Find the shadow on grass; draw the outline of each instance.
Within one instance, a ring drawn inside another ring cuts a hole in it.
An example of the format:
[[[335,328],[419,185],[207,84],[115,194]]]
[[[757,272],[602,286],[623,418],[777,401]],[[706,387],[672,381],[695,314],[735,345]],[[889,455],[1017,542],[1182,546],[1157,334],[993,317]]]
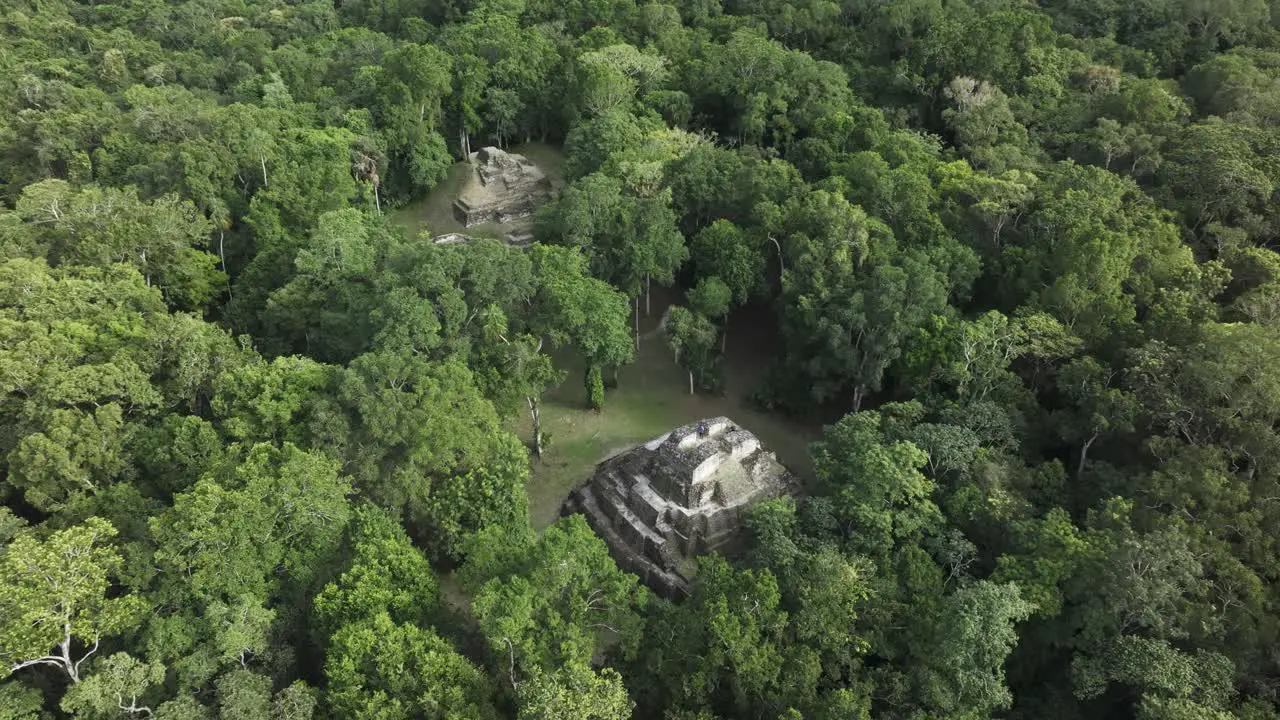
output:
[[[778,459],[807,481],[813,476],[808,444],[820,438],[821,424],[808,424],[754,407],[748,400],[772,357],[777,341],[761,328],[772,327],[772,319],[762,319],[757,312],[736,314],[730,321],[725,367],[725,393],[721,396],[689,395],[687,375],[676,363],[657,326],[671,294],[655,292],[651,316],[641,318],[642,341],[636,362],[620,370],[618,387],[607,393],[605,407],[600,413],[585,409],[586,392],[583,386],[583,362],[578,358],[565,355],[556,356],[557,365],[569,372],[567,381],[545,395],[542,413],[544,431],[551,439],[541,462],[532,460],[529,494],[532,524],[540,531],[557,519],[563,499],[576,487],[586,481],[598,461],[699,418],[723,415],[756,434],[765,446],[777,453]],[[527,442],[532,434],[528,416],[517,419],[513,429]]]

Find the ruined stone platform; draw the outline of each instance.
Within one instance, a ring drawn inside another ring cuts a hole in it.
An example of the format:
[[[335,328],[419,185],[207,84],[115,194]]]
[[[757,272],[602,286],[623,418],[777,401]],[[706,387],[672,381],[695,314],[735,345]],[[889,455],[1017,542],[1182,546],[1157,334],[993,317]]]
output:
[[[582,512],[595,532],[605,540],[620,567],[636,574],[655,591],[669,598],[683,597],[689,591],[690,571],[695,555],[716,551],[730,553],[736,549],[744,511],[754,503],[794,491],[796,479],[754,435],[723,416],[687,425],[602,462],[588,481],[565,501],[565,513]]]
[[[453,207],[455,217],[467,228],[484,223],[507,223],[530,216],[541,205],[553,197],[556,188],[542,170],[522,155],[507,152],[495,147],[486,147],[472,154],[470,175]]]

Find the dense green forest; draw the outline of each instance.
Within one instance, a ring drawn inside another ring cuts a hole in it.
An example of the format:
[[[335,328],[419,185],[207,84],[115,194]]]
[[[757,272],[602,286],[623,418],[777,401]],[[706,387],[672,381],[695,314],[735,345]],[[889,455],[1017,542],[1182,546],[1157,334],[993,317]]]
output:
[[[1265,0],[1,0],[0,29],[0,718],[693,720],[1028,719],[1273,720],[1280,717],[1280,176],[1280,1]],[[544,450],[537,420],[545,393],[564,384],[605,415],[617,370],[635,358],[634,323],[658,285],[681,299],[668,313],[665,339],[701,393],[720,391],[727,317],[746,311],[776,327],[774,363],[753,395],[762,409],[827,425],[813,453],[811,492],[756,507],[743,557],[703,559],[691,597],[672,604],[621,571],[579,515],[534,532],[525,482]],[[471,149],[532,140],[563,146],[567,187],[539,213],[529,250],[490,240],[442,247],[395,225],[389,211],[420,199]]]

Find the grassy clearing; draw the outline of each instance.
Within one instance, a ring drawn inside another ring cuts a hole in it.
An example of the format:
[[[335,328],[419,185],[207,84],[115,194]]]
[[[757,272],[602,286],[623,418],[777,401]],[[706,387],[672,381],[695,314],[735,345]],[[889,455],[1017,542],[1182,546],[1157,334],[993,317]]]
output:
[[[544,430],[552,439],[542,461],[533,460],[529,489],[531,520],[539,531],[557,519],[560,506],[570,491],[586,480],[595,465],[608,456],[702,417],[726,415],[757,435],[789,467],[807,478],[813,473],[807,445],[818,438],[821,428],[759,411],[746,401],[769,357],[772,339],[752,330],[769,324],[741,314],[730,321],[726,371],[726,393],[722,396],[688,395],[688,376],[677,366],[656,327],[666,302],[654,302],[652,315],[641,320],[644,337],[636,362],[620,371],[618,388],[608,392],[604,411],[598,413],[584,409],[583,366],[572,358],[557,358],[570,373],[564,385],[548,393],[542,410]],[[513,427],[526,441],[531,435],[529,419],[522,416]]]
[[[544,428],[551,441],[541,462],[533,460],[529,488],[532,525],[540,530],[554,522],[565,497],[587,479],[595,465],[606,457],[703,417],[726,415],[756,434],[789,467],[806,478],[812,474],[808,445],[820,435],[820,428],[757,410],[747,401],[779,343],[769,331],[775,324],[759,312],[742,311],[730,319],[725,372],[726,393],[722,396],[688,395],[688,377],[676,364],[657,327],[661,316],[674,294],[655,288],[651,314],[641,318],[642,341],[636,362],[620,370],[618,387],[607,392],[606,407],[600,414],[586,409],[582,361],[568,356],[557,357],[557,364],[569,372],[565,384],[546,393],[542,412]],[[412,234],[462,232],[475,236],[502,237],[517,224],[464,227],[453,217],[452,203],[469,169],[464,162],[452,167],[447,178],[426,197],[395,212],[392,218]],[[557,148],[535,142],[509,148],[538,164],[555,183],[563,179],[563,153]],[[532,436],[529,418],[525,415],[512,420],[512,428],[526,441]]]

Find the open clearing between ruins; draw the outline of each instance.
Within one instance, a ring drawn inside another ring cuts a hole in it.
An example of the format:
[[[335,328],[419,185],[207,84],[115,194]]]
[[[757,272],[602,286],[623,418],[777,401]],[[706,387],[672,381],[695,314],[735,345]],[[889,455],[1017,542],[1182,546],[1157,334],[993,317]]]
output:
[[[533,458],[529,492],[532,525],[539,531],[556,520],[562,502],[572,489],[585,482],[598,462],[613,454],[701,418],[726,415],[756,435],[766,447],[776,453],[779,460],[807,482],[813,473],[807,445],[819,437],[821,426],[804,424],[754,408],[748,400],[767,364],[774,341],[750,330],[768,325],[741,313],[730,319],[726,365],[726,390],[723,396],[689,395],[687,375],[676,363],[657,326],[668,301],[655,291],[651,316],[641,317],[642,343],[635,363],[621,369],[618,387],[607,392],[605,408],[599,413],[585,409],[582,363],[575,358],[556,358],[569,374],[564,384],[545,395],[542,414],[544,431],[551,439],[541,462]],[[513,426],[523,441],[531,437],[530,419],[523,414]]]
[[[665,309],[679,293],[655,287],[649,315],[641,314],[642,343],[636,361],[620,370],[618,387],[608,391],[604,410],[599,413],[586,409],[582,359],[563,354],[556,357],[557,366],[568,372],[565,382],[545,395],[542,409],[543,431],[550,438],[542,460],[532,459],[528,490],[532,525],[540,531],[555,521],[569,492],[587,480],[596,464],[609,456],[701,418],[725,415],[755,434],[786,465],[807,482],[813,473],[807,445],[820,437],[820,424],[806,424],[756,408],[748,401],[779,342],[768,330],[775,323],[761,319],[762,309],[744,309],[730,317],[725,365],[725,390],[723,396],[689,395],[687,374],[676,364],[658,325]],[[397,211],[392,218],[411,234],[463,232],[471,236],[501,238],[524,220],[500,225],[489,223],[464,228],[453,214],[452,204],[469,170],[465,163],[458,163],[429,195]],[[511,152],[525,155],[555,181],[562,179],[563,155],[558,148],[536,142],[510,147]],[[531,440],[531,422],[526,412],[512,420],[512,427],[524,442]]]

